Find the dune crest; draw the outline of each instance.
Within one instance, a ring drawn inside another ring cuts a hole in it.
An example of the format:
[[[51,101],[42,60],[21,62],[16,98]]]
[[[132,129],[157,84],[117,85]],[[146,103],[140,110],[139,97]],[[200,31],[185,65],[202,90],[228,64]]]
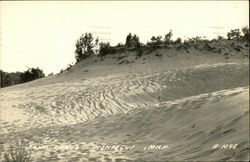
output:
[[[30,82],[1,89],[0,102],[1,106],[0,113],[0,149],[4,150],[14,141],[25,139],[29,144],[28,148],[32,149],[32,159],[36,161],[61,161],[66,159],[70,161],[123,161],[147,161],[167,160],[172,161],[199,161],[238,160],[243,161],[249,159],[248,152],[249,148],[248,143],[249,86],[249,65],[246,59],[240,58],[225,62],[224,56],[218,55],[192,54],[171,56],[167,54],[160,57],[149,55],[138,58],[136,62],[133,54],[126,57],[129,63],[119,64],[115,59],[119,55],[108,56],[102,61],[95,61],[96,58],[90,58],[75,65],[69,70],[57,75],[40,79]],[[117,145],[117,149],[109,149]],[[0,160],[4,158],[2,153]]]

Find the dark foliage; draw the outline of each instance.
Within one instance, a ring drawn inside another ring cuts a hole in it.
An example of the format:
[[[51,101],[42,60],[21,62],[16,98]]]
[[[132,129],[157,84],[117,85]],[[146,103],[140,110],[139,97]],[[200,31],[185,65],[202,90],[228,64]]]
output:
[[[110,44],[109,43],[105,43],[101,42],[99,45],[99,55],[102,56],[106,55],[110,52],[111,52]]]
[[[224,39],[222,36],[218,36],[217,39],[217,40],[221,40],[220,41]]]
[[[21,77],[21,73],[19,72],[11,73],[5,72],[1,70],[0,69],[1,81],[1,88],[4,87],[13,85],[23,83],[23,81]]]
[[[250,40],[249,29],[248,27],[244,27],[242,28],[243,36],[244,38],[249,41]]]
[[[86,33],[80,37],[76,44],[76,51],[75,51],[77,63],[83,59],[87,58],[93,54],[97,53],[100,57],[111,54],[122,53],[126,51],[131,51],[136,52],[136,59],[144,54],[148,54],[152,52],[157,49],[166,48],[171,49],[169,48],[174,48],[178,50],[184,50],[188,52],[189,49],[192,48],[199,50],[206,50],[218,53],[222,53],[224,48],[227,48],[228,43],[224,42],[226,41],[230,43],[232,39],[233,40],[241,41],[241,42],[245,40],[249,40],[249,28],[245,26],[242,30],[243,36],[242,36],[239,29],[234,29],[227,33],[228,40],[219,35],[216,39],[209,40],[205,37],[201,37],[199,36],[187,39],[183,41],[180,37],[175,40],[171,40],[173,34],[171,29],[164,37],[160,36],[153,36],[149,42],[145,45],[140,42],[139,38],[135,33],[134,35],[130,33],[127,35],[125,44],[119,43],[115,46],[111,46],[108,42],[106,43],[99,43],[99,49],[96,48],[98,44],[98,39],[95,40],[91,33]],[[241,51],[240,47],[232,48],[237,51]],[[219,47],[217,47],[213,44],[218,44]],[[248,46],[248,42],[244,47]]]
[[[162,36],[156,36],[158,37],[152,36],[151,41],[152,41],[154,45],[158,45],[162,44]]]
[[[140,40],[139,42],[139,38],[135,33],[132,37],[132,35],[130,32],[126,38],[126,41],[125,46],[128,47],[140,47],[141,45]]]
[[[31,150],[26,149],[27,146],[28,148],[28,145],[26,141],[25,143],[23,139],[21,142],[16,142],[15,146],[11,145],[6,151],[4,154],[4,158],[6,162],[29,162],[33,161],[31,159]]]
[[[34,80],[40,78],[44,77],[45,75],[42,70],[41,70],[38,68],[30,68],[24,72],[17,72],[11,73],[5,72],[1,70],[0,69],[1,77],[1,88],[9,86],[23,83]]]
[[[182,39],[181,38],[177,38],[175,41],[175,44],[181,44],[182,43]]]
[[[94,47],[96,47],[98,43],[98,39],[94,39],[93,35],[90,33],[85,33],[84,35],[80,36],[79,40],[77,40],[76,44],[75,57],[77,62],[81,61],[81,60],[86,58],[95,53],[94,51]]]
[[[23,82],[27,82],[40,78],[44,77],[45,75],[41,69],[37,68],[30,68],[23,73],[21,73],[21,77],[23,81]]]
[[[231,31],[227,33],[227,36],[229,40],[235,39],[239,39],[240,37],[240,30],[238,29],[233,29],[235,30],[231,30]]]
[[[136,52],[136,56],[142,57],[141,56],[143,55],[143,51],[142,48],[138,48]]]
[[[125,46],[121,43],[118,43],[116,47],[123,47]]]
[[[172,31],[171,29],[168,34],[165,35],[165,41],[164,39],[165,43],[166,44],[168,45],[169,43],[170,45],[172,34],[173,36]]]

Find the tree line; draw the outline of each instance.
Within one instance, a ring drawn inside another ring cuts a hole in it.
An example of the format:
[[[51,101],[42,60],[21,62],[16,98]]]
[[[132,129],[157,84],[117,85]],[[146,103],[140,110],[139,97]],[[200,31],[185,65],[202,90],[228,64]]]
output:
[[[1,77],[0,82],[1,88],[9,86],[23,83],[31,81],[36,79],[41,78],[45,76],[44,72],[41,69],[37,68],[30,68],[23,72],[10,72],[12,73],[5,72],[2,70],[0,70],[0,73]]]

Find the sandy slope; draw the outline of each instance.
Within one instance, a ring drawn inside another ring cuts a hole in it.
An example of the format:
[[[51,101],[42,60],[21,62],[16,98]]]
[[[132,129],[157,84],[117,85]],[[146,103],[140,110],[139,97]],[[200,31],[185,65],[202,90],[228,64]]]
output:
[[[78,64],[69,71],[57,76],[40,79],[29,83],[1,89],[0,100],[1,107],[0,112],[0,147],[6,146],[18,139],[27,139],[32,145],[48,145],[52,146],[64,144],[79,144],[78,149],[62,150],[48,148],[44,150],[33,151],[32,158],[37,161],[41,160],[48,161],[61,160],[75,161],[81,159],[87,161],[105,161],[118,159],[137,160],[232,160],[245,160],[249,158],[246,153],[249,148],[248,144],[248,130],[249,126],[248,119],[248,83],[249,79],[248,60],[234,59],[226,63],[223,57],[212,55],[197,56],[193,55],[177,55],[173,57],[169,55],[165,55],[160,58],[156,56],[149,56],[136,59],[133,55],[124,57],[132,62],[128,64],[119,64],[120,59],[116,55],[99,62],[94,59],[87,60],[88,62]],[[114,144],[137,145],[131,151],[112,150],[97,150],[96,144]],[[149,146],[153,144],[169,144],[169,150],[143,150],[144,146]],[[237,149],[211,149],[212,145],[217,144],[238,144]],[[114,58],[119,61],[114,64]]]
[[[95,120],[70,126],[33,129],[27,131],[11,134],[4,134],[3,137],[9,142],[17,137],[27,139],[35,146],[41,144],[50,146],[50,149],[33,151],[33,159],[46,161],[61,160],[67,159],[69,161],[75,160],[96,161],[113,160],[117,159],[146,161],[165,160],[175,161],[180,160],[189,160],[193,161],[200,160],[207,161],[230,160],[247,161],[249,148],[248,144],[249,112],[249,100],[248,87],[242,87],[189,97],[167,102],[163,102],[152,107],[148,107],[143,109],[138,109],[128,113],[119,113],[111,116],[98,118]],[[134,149],[128,150],[113,149],[107,150],[97,149],[97,145],[126,145],[127,147],[135,145]],[[51,149],[55,146],[64,144],[75,146],[79,143],[78,149],[64,150],[60,150]],[[222,145],[225,144],[239,144],[235,149],[211,149],[216,144]],[[148,149],[144,150],[144,147],[148,147],[151,145],[169,145],[168,149]]]

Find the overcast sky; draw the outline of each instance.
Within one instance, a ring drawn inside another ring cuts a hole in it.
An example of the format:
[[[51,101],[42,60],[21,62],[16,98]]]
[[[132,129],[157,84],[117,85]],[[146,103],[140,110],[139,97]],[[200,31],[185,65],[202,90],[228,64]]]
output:
[[[200,2],[196,1],[157,1],[155,2],[143,1],[131,2],[133,1],[122,2],[106,1],[108,2],[99,1],[95,2],[87,1],[57,1],[51,2],[47,1],[41,2],[30,1],[24,2],[10,1],[0,2],[0,69],[10,72],[23,71],[30,67],[39,67],[47,74],[51,72],[57,73],[60,69],[64,68],[70,63],[75,61],[74,57],[75,43],[81,34],[88,32],[92,32],[103,41],[109,41],[112,45],[125,42],[126,35],[130,32],[137,34],[142,42],[147,42],[154,35],[165,35],[171,28],[173,32],[173,39],[180,37],[184,38],[196,36],[206,36],[210,39],[220,35],[226,36],[226,34],[230,29],[241,28],[249,24],[248,19],[248,1],[204,1]]]

